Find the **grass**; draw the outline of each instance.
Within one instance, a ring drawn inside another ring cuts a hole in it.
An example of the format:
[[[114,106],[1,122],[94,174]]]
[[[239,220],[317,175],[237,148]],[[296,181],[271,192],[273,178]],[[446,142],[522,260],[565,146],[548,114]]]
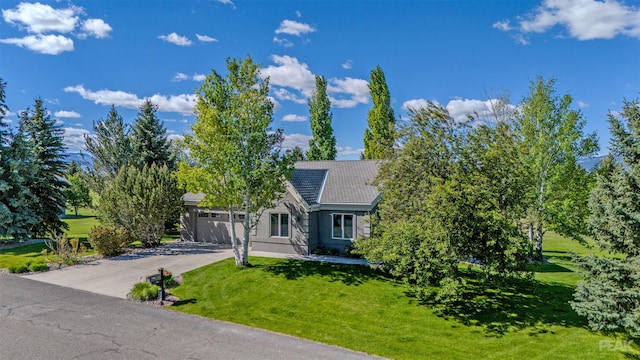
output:
[[[42,242],[22,246],[0,250],[0,268],[16,267],[42,258],[42,250],[49,248]],[[67,235],[69,239],[75,238],[79,238],[83,244],[88,247],[87,237],[90,229],[99,224],[94,211],[90,209],[82,209],[79,212],[78,216],[73,215],[68,209],[67,214],[63,221],[69,225],[69,229]]]
[[[407,287],[368,267],[251,257],[252,266],[245,269],[235,268],[233,258],[183,274],[183,283],[171,292],[181,299],[171,308],[178,311],[248,325],[395,359],[420,359],[429,358],[448,359],[471,358],[502,359],[530,358],[535,359],[599,359],[626,358],[622,352],[601,351],[600,341],[613,339],[589,331],[585,326],[585,321],[572,311],[568,303],[572,298],[573,288],[580,277],[570,263],[569,250],[584,254],[593,251],[554,235],[546,238],[547,256],[557,263],[537,266],[535,282],[515,281],[499,290],[493,289],[477,290],[474,301],[465,307],[449,309],[447,317],[411,297]],[[636,352],[626,356],[638,359]]]

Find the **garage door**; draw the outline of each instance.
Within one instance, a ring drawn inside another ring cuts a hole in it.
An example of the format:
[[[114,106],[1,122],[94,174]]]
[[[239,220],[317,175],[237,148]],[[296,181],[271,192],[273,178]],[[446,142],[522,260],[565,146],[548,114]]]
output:
[[[228,220],[228,215],[223,213],[205,212],[198,213],[196,233],[196,241],[201,242],[206,242],[224,244],[231,244],[231,235],[230,226]]]

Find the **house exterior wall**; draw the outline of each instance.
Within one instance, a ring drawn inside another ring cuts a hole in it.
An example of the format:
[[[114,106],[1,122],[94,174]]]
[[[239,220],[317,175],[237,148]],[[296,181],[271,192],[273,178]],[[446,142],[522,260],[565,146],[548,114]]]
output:
[[[354,240],[361,237],[368,237],[370,232],[369,216],[369,212],[361,211],[337,211],[323,210],[318,212],[319,223],[318,234],[318,241],[316,246],[324,246],[328,248],[336,249],[340,251],[344,251],[346,246],[350,244]],[[333,214],[345,214],[354,215],[355,231],[354,237],[352,240],[335,238],[333,236]]]
[[[180,223],[181,241],[195,241],[196,237],[195,238],[196,225],[195,221],[196,217],[196,206],[191,206],[187,205],[181,215],[180,219]]]
[[[310,224],[312,221],[303,206],[291,194],[287,192],[277,206],[271,209],[265,210],[260,218],[255,232],[251,238],[251,249],[257,251],[263,251],[285,253],[307,255],[310,249],[309,243],[310,231]],[[288,214],[289,226],[289,235],[284,237],[271,236],[271,225],[270,220],[271,214]]]

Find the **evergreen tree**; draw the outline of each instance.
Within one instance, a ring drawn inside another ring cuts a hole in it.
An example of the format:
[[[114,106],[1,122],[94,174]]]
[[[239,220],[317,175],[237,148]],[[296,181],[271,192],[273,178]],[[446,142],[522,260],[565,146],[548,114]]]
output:
[[[75,160],[71,160],[68,164],[66,172],[67,176],[72,176],[78,174],[82,172],[82,168],[80,164],[76,161]]]
[[[94,122],[93,127],[94,134],[90,136],[85,134],[85,147],[92,160],[92,168],[89,169],[88,176],[90,180],[88,186],[99,195],[105,187],[107,182],[115,178],[122,167],[127,167],[132,161],[132,155],[131,144],[129,134],[129,126],[123,122],[123,118],[119,115],[114,106],[112,106],[106,119]]]
[[[30,236],[30,229],[40,220],[34,210],[37,205],[37,200],[28,187],[26,182],[32,178],[33,169],[31,158],[28,148],[21,133],[15,136],[8,130],[4,117],[8,109],[5,103],[5,88],[6,84],[0,77],[0,236],[8,236],[20,240]]]
[[[308,101],[310,117],[310,123],[313,137],[309,141],[310,148],[307,152],[306,156],[308,160],[335,160],[337,152],[336,147],[336,141],[331,123],[332,121],[332,114],[330,108],[331,104],[327,94],[327,81],[323,76],[315,75],[316,85],[316,89]]]
[[[30,191],[38,198],[38,205],[35,210],[41,220],[33,229],[33,233],[37,235],[54,234],[68,228],[67,224],[60,220],[61,213],[65,206],[65,191],[67,184],[64,178],[67,165],[64,160],[66,156],[63,141],[64,133],[61,126],[56,124],[55,120],[50,118],[41,98],[36,98],[32,113],[27,110],[23,111],[20,118],[20,127],[25,134],[32,152],[37,176],[29,183]]]
[[[131,136],[132,159],[140,167],[145,165],[150,166],[154,163],[160,167],[166,165],[171,169],[175,169],[175,163],[174,158],[170,150],[170,144],[166,136],[166,130],[156,114],[158,107],[147,98],[141,106],[139,112],[132,129]]]
[[[370,73],[369,89],[373,104],[368,113],[368,127],[365,131],[364,138],[364,159],[386,159],[391,157],[396,139],[395,120],[393,109],[391,107],[391,98],[384,74],[379,65]]]
[[[577,285],[572,306],[577,313],[587,318],[590,327],[595,331],[614,332],[625,331],[634,336],[640,335],[640,203],[638,199],[640,195],[640,107],[638,100],[625,102],[619,118],[610,113],[609,118],[611,133],[611,155],[601,162],[596,171],[596,185],[592,190],[589,197],[589,226],[598,245],[604,250],[621,255],[617,258],[590,256],[576,259],[584,274],[584,281]],[[622,162],[617,162],[613,155],[620,158]]]

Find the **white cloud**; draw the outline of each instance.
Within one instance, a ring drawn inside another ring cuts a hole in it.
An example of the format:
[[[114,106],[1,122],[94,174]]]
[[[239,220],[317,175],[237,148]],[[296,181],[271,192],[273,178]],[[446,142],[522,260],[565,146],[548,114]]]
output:
[[[146,98],[139,98],[134,94],[121,91],[104,90],[94,91],[85,89],[83,85],[65,87],[64,92],[74,92],[79,94],[82,98],[92,101],[97,104],[106,105],[115,105],[137,110]],[[163,112],[174,112],[186,115],[193,114],[192,109],[195,104],[196,98],[196,94],[184,94],[167,96],[156,94],[147,98],[158,106],[158,111]]]
[[[105,38],[109,36],[109,34],[112,30],[111,26],[101,19],[87,19],[82,24],[82,29],[87,35],[96,37],[100,39]]]
[[[81,115],[78,113],[74,111],[56,111],[55,113],[54,111],[54,116],[60,118],[81,118]]]
[[[521,34],[544,33],[557,26],[564,27],[568,32],[570,37],[580,40],[605,39],[611,39],[619,35],[625,35],[631,37],[640,38],[640,8],[633,6],[628,6],[620,1],[612,0],[545,0],[532,13],[518,17],[520,37],[516,37],[521,43],[528,41]],[[514,30],[509,26],[508,20],[495,22],[494,27],[504,31]]]
[[[178,82],[190,79],[189,78],[189,76],[183,73],[178,72],[173,78],[172,81],[177,82]]]
[[[292,101],[298,104],[305,104],[307,103],[307,99],[308,98],[299,96],[291,92],[284,88],[279,88],[273,87],[272,91],[276,98],[283,101]]]
[[[61,9],[55,9],[51,6],[42,4],[38,2],[34,3],[28,3],[22,2],[14,9],[2,10],[3,17],[6,22],[15,25],[24,26],[28,32],[39,34],[50,32],[68,33],[74,30],[79,20],[78,14],[82,13],[82,9],[77,7],[72,7]]]
[[[178,121],[181,123],[186,123],[190,120],[186,119],[182,119]]]
[[[308,135],[297,133],[291,134],[284,134],[284,140],[282,146],[285,149],[294,149],[295,147],[299,147],[303,150],[307,150],[309,147],[309,140],[313,137]]]
[[[89,19],[82,21],[80,17],[86,15],[82,7],[71,5],[67,8],[55,9],[51,6],[39,3],[29,3],[21,2],[15,9],[2,10],[3,19],[9,24],[17,25],[19,29],[33,34],[29,36],[0,39],[0,43],[10,44],[26,48],[40,54],[55,55],[74,50],[74,43],[72,39],[61,34],[73,34],[82,40],[90,36],[101,38],[107,37],[112,28],[103,19]],[[80,25],[79,32],[74,31]]]
[[[348,60],[340,66],[344,69],[351,69],[353,65],[353,61],[352,60]]]
[[[195,81],[204,81],[206,79],[206,75],[202,74],[195,73],[192,78]]]
[[[180,46],[190,46],[193,42],[186,37],[178,35],[177,33],[173,32],[173,33],[166,35],[159,35],[158,38],[164,41]]]
[[[348,98],[342,98],[330,97],[330,100],[333,105],[339,108],[351,108],[356,106],[359,104],[366,104],[369,100],[369,92],[368,83],[366,80],[347,77],[344,79],[333,78],[327,88],[328,93],[340,96],[340,95],[344,94],[348,95]]]
[[[302,17],[302,13],[300,11],[296,11],[295,13],[298,18]]]
[[[272,55],[272,61],[277,65],[271,65],[261,70],[261,76],[270,78],[270,84],[275,85],[272,89],[275,97],[280,100],[287,101],[292,101],[299,104],[305,104],[315,89],[315,76],[309,69],[306,63],[300,63],[296,57]],[[368,103],[369,95],[368,83],[366,80],[347,77],[342,79],[334,78],[328,81],[327,92],[331,94],[330,99],[333,106],[340,108],[349,108]]]
[[[270,78],[270,83],[274,85],[293,88],[294,89],[300,91],[308,97],[315,88],[315,76],[309,69],[307,64],[299,62],[297,58],[288,56],[284,56],[272,55],[272,61],[278,66],[270,65],[267,68],[261,69],[261,76]]]
[[[412,100],[405,101],[402,106],[403,109],[407,110],[411,109],[416,110],[427,106],[428,100],[422,99],[410,99]]]
[[[308,24],[299,22],[292,20],[283,20],[281,23],[279,28],[275,30],[275,34],[285,34],[297,36],[301,36],[304,34],[311,33],[316,31],[316,29]]]
[[[233,4],[232,0],[216,0],[219,2],[226,5],[234,6],[234,2]]]
[[[275,43],[286,48],[289,48],[294,46],[293,42],[289,41],[288,39],[280,38],[276,36],[274,36],[273,41]]]
[[[588,103],[582,101],[578,101],[577,104],[579,108],[586,108],[590,106]]]
[[[303,122],[307,120],[307,116],[305,116],[294,114],[287,114],[283,116],[282,121],[287,122]]]
[[[337,156],[342,157],[344,156],[359,155],[362,153],[364,153],[364,149],[352,149],[354,148],[347,146],[345,147],[339,146],[336,147],[337,152]]]
[[[492,26],[492,27],[502,31],[508,31],[512,30],[511,26],[510,25],[510,21],[508,20],[502,20],[504,21],[499,21],[494,23]]]
[[[201,35],[196,33],[196,36],[199,41],[204,42],[216,42],[219,41],[215,38],[205,35]]]
[[[468,121],[468,114],[476,116],[479,120],[486,121],[496,121],[491,109],[492,107],[498,99],[483,100],[469,99],[455,99],[448,102],[446,106],[445,106],[451,117],[458,122]],[[402,108],[406,110],[411,109],[418,110],[419,108],[426,107],[429,101],[425,99],[413,99],[404,102]],[[513,111],[514,107],[510,105],[508,111]],[[438,101],[430,101],[433,103],[438,104]]]
[[[67,127],[62,129],[64,132],[63,137],[64,135],[63,143],[70,151],[75,152],[79,151],[84,149],[85,145],[85,135],[89,135],[89,131],[85,129],[79,128]]]
[[[45,35],[37,34],[23,37],[24,38],[12,38],[0,39],[0,43],[10,44],[26,48],[35,52],[48,55],[57,55],[66,51],[74,51],[74,45],[73,40],[62,35]]]

